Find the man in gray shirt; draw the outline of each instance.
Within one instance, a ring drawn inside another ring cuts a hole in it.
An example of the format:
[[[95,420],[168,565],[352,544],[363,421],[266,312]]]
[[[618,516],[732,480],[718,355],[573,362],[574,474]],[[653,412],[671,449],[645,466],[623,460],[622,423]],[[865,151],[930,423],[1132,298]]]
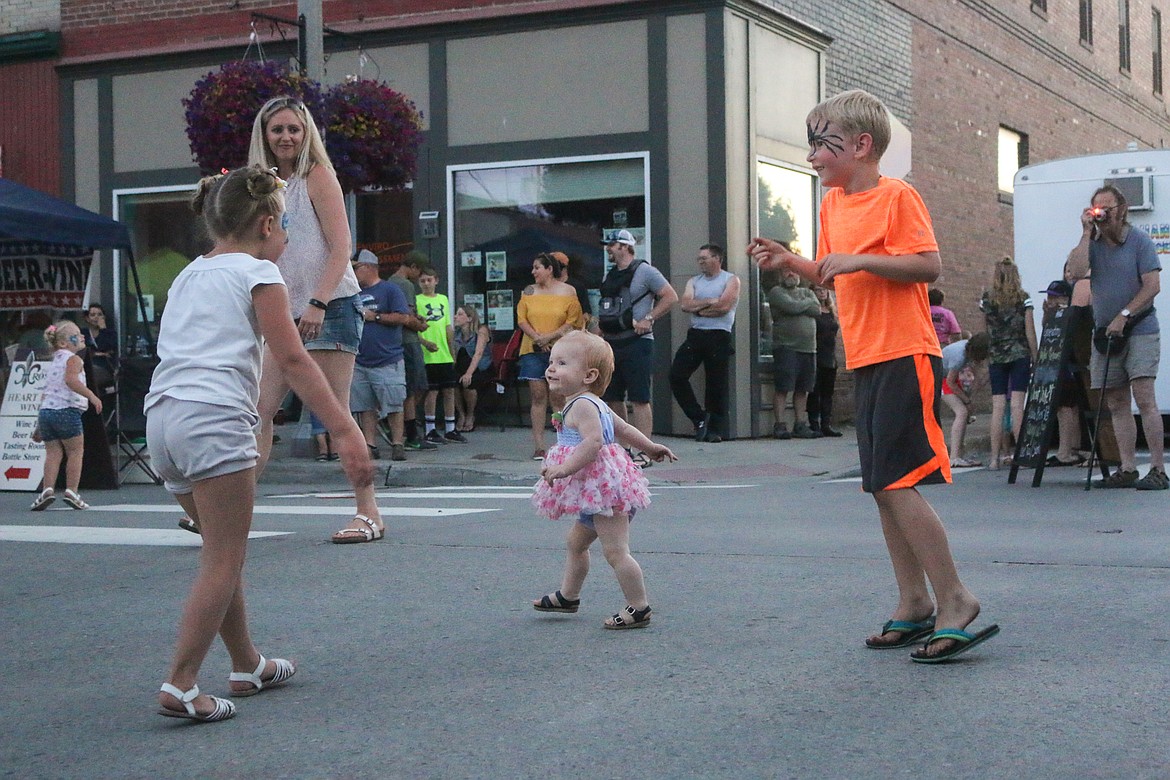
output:
[[[632,409],[632,424],[647,437],[652,435],[651,380],[653,368],[653,327],[655,322],[667,314],[679,297],[660,271],[643,261],[635,260],[636,241],[628,230],[619,230],[604,242],[608,256],[614,265],[602,286],[602,297],[606,298],[607,288],[615,289],[627,270],[636,263],[629,285],[629,296],[632,303],[633,327],[608,333],[603,321],[601,334],[610,344],[614,353],[615,370],[610,384],[603,397],[614,413],[625,420],[627,399]],[[653,462],[642,453],[637,453],[634,461],[644,468]],[[603,313],[599,312],[599,320],[605,320]]]
[[[1170,485],[1164,467],[1163,422],[1155,396],[1154,383],[1160,360],[1160,334],[1152,303],[1160,288],[1160,262],[1150,236],[1127,223],[1127,202],[1120,191],[1109,185],[1098,188],[1081,217],[1082,239],[1068,257],[1069,274],[1077,280],[1090,274],[1094,325],[1108,336],[1130,334],[1122,350],[1108,356],[1108,376],[1105,371],[1106,356],[1094,347],[1090,363],[1091,387],[1102,390],[1110,412],[1121,461],[1120,470],[1098,482],[1099,487],[1165,491]],[[1139,479],[1136,464],[1136,425],[1131,410],[1131,398],[1138,408],[1150,454],[1151,467],[1146,476]]]

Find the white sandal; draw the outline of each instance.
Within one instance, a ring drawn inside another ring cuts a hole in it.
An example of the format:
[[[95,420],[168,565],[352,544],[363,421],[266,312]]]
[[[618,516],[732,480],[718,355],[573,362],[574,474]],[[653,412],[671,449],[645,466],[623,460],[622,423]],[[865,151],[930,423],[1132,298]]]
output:
[[[372,542],[383,539],[385,535],[385,527],[379,529],[369,517],[358,513],[353,519],[364,524],[368,527],[350,528],[343,529],[333,534],[331,541],[336,544],[348,544]]]
[[[31,511],[42,511],[54,502],[56,497],[53,488],[49,487],[44,489],[40,495],[36,498],[30,507]]]
[[[179,700],[184,705],[184,711],[180,712],[160,706],[159,714],[168,717],[194,720],[200,722],[215,722],[230,719],[236,714],[236,707],[230,700],[208,695],[215,706],[209,714],[201,714],[196,711],[193,701],[201,694],[196,684],[190,690],[183,692],[175,686],[169,683],[164,683],[159,691],[167,693]]]
[[[295,673],[296,669],[294,664],[286,659],[278,658],[271,659],[275,666],[274,676],[265,682],[260,676],[266,667],[267,661],[264,656],[260,655],[259,663],[254,672],[250,673],[242,672],[232,672],[229,676],[229,682],[246,682],[256,687],[243,690],[230,689],[229,695],[233,697],[246,697],[258,694],[261,690],[281,684],[289,680]]]
[[[90,508],[90,505],[83,500],[75,491],[67,488],[63,494],[63,501],[74,509],[78,510],[82,510]]]

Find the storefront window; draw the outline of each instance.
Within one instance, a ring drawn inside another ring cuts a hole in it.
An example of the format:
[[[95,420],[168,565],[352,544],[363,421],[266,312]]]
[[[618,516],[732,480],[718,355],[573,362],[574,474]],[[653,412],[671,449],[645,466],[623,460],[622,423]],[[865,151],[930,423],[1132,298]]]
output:
[[[816,238],[817,179],[812,172],[761,159],[758,164],[758,235],[789,243],[793,252],[812,259],[816,254]],[[777,272],[757,272],[759,341],[759,355],[761,362],[771,362],[772,349],[771,338],[771,319],[766,294],[780,280]]]
[[[124,354],[144,354],[157,339],[159,319],[166,305],[169,288],[177,275],[189,262],[209,248],[201,223],[188,206],[193,189],[188,186],[150,190],[115,191],[115,218],[128,226],[133,244],[133,254],[150,334],[149,343],[146,338],[136,285],[125,257],[120,258],[116,272],[117,303],[115,311]]]
[[[509,333],[515,329],[515,306],[525,288],[532,284],[531,267],[534,258],[542,252],[559,251],[570,257],[570,273],[586,285],[595,304],[607,260],[601,241],[608,230],[629,229],[638,240],[637,257],[649,260],[647,213],[647,155],[634,154],[452,168],[449,213],[453,215],[450,245],[454,285],[441,278],[439,286],[453,288],[453,305],[474,305],[494,332]]]

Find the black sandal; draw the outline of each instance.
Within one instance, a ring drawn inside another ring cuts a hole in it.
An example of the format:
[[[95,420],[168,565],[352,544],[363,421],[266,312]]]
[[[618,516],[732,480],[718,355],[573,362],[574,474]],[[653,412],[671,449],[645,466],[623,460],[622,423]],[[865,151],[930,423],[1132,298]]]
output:
[[[533,604],[533,609],[543,612],[576,613],[580,605],[580,599],[570,600],[564,597],[559,590],[553,594],[542,596],[539,602]]]
[[[623,629],[642,628],[649,624],[652,610],[649,605],[640,611],[628,605],[625,609],[605,621],[603,625],[605,629]]]

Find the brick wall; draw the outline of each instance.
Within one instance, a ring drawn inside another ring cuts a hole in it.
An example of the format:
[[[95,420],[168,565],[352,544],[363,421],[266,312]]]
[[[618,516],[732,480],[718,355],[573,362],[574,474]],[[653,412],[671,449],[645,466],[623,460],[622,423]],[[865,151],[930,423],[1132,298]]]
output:
[[[58,30],[60,26],[60,0],[0,0],[0,35],[41,30]]]

